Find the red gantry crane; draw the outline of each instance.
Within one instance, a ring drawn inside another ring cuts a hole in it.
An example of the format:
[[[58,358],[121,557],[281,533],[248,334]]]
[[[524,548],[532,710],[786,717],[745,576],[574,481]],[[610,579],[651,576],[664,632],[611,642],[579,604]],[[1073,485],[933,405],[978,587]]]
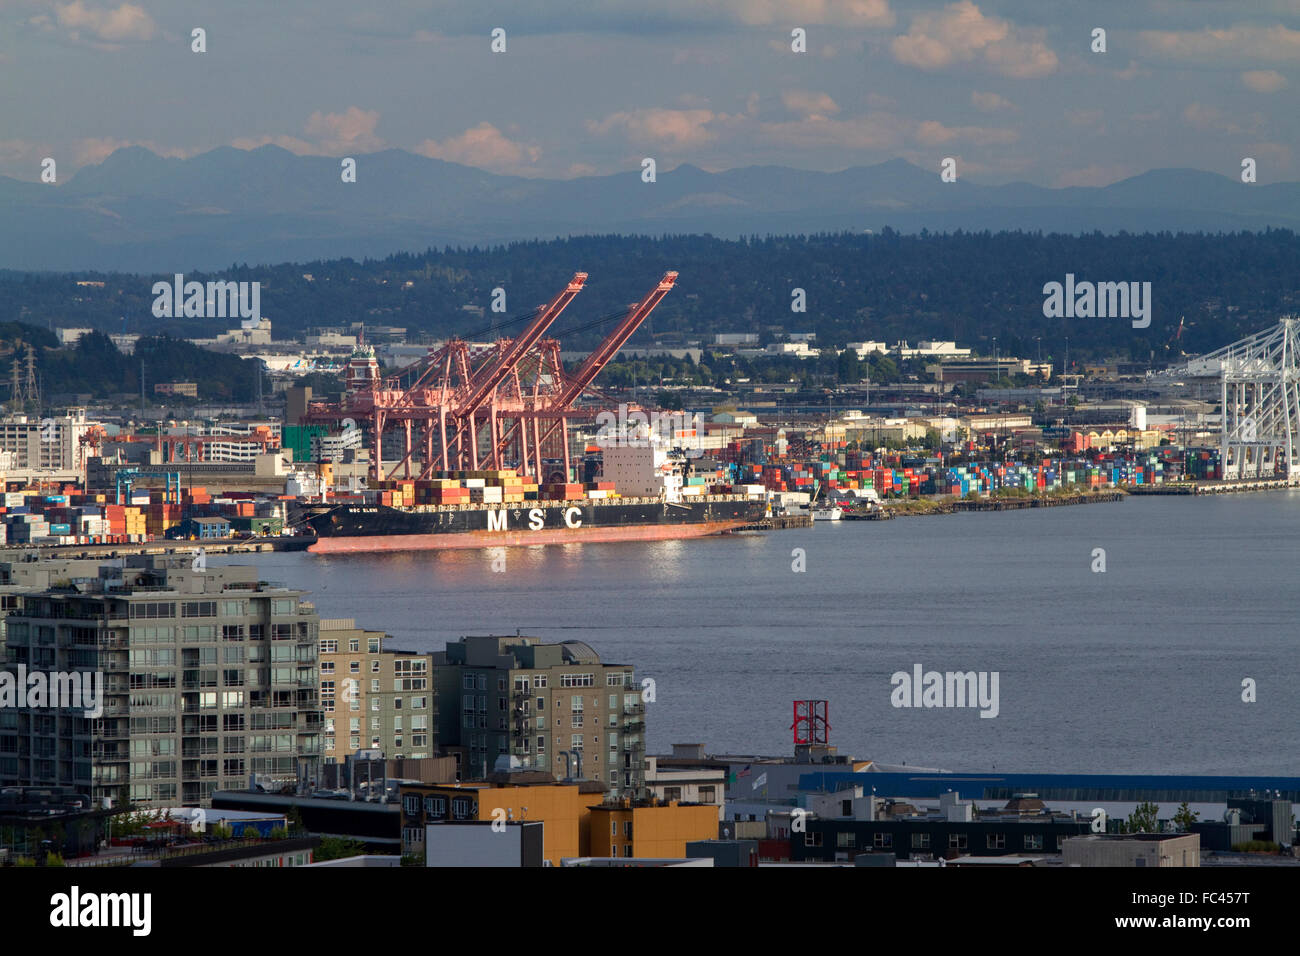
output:
[[[613,332],[586,358],[570,377],[565,375],[557,341],[541,337],[585,286],[589,274],[578,271],[558,295],[535,313],[527,328],[516,338],[505,338],[475,355],[467,342],[456,338],[431,351],[419,365],[382,381],[358,382],[337,406],[314,402],[303,421],[337,423],[352,418],[358,427],[368,423],[374,477],[412,476],[417,447],[423,462],[416,477],[428,478],[437,470],[491,468],[501,470],[512,444],[518,449],[509,464],[527,474],[542,468],[543,448],[558,435],[566,475],[572,474],[567,438],[568,419],[586,416],[573,405],[673,287],[679,273],[669,271],[651,291],[624,314]],[[390,467],[382,464],[382,438],[387,426],[400,422],[404,433],[403,456]],[[484,428],[491,437],[485,454],[480,447]],[[412,428],[420,431],[417,445]]]

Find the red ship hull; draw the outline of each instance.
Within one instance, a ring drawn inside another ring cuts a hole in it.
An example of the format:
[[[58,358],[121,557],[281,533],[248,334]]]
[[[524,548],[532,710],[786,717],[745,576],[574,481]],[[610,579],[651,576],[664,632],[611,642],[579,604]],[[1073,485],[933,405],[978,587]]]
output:
[[[719,534],[752,524],[748,520],[728,520],[686,525],[651,525],[627,527],[584,527],[572,529],[547,529],[539,531],[473,532],[450,534],[377,535],[360,537],[321,537],[307,549],[314,553],[353,553],[419,550],[468,549],[541,545],[682,539]]]

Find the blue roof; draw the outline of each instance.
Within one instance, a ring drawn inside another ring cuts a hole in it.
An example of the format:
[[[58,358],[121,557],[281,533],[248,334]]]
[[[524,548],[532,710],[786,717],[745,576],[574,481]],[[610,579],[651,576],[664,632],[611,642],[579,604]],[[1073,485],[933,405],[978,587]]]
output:
[[[936,798],[950,790],[967,799],[1009,799],[1014,793],[1035,793],[1045,800],[1198,800],[1204,802],[1221,802],[1228,797],[1264,795],[1264,791],[1280,791],[1281,797],[1300,802],[1300,777],[1108,774],[1002,773],[935,773],[823,772],[802,773],[799,778],[799,791],[830,792],[861,785],[868,793],[874,788],[877,796],[903,798]]]

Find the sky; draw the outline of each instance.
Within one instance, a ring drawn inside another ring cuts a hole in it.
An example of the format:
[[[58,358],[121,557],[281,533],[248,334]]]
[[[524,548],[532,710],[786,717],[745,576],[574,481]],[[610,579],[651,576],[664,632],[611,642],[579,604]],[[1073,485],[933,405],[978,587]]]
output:
[[[1187,166],[1238,177],[1243,157],[1254,158],[1259,182],[1299,181],[1300,0],[1001,0],[908,3],[901,0],[468,0],[461,2],[373,0],[0,0],[0,175],[36,182],[45,156],[57,159],[59,178],[134,144],[166,156],[188,157],[222,146],[250,149],[271,142],[303,155],[358,156],[392,147],[514,176],[560,178],[638,170],[645,156],[665,171],[685,162],[714,171],[758,164],[831,171],[901,158],[937,171],[944,157],[957,158],[959,175],[987,184],[1026,181],[1048,187],[1105,185],[1151,169]],[[192,51],[194,28],[206,31],[206,53]],[[806,52],[792,51],[794,29],[805,31]],[[504,30],[505,52],[491,50],[495,29]],[[1105,53],[1092,51],[1097,28],[1105,30]]]

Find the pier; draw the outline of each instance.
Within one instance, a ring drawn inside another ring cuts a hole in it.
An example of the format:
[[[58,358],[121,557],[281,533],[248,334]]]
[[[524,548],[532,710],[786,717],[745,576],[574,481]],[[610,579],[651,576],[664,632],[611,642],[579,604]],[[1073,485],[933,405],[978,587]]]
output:
[[[956,512],[983,511],[999,511],[1098,503],[1110,503],[1120,501],[1126,496],[1124,492],[1115,491],[1084,495],[1031,497],[998,499],[994,498],[974,500],[956,500],[951,503],[952,510]]]
[[[757,522],[733,530],[736,531],[762,531],[781,530],[810,527],[814,522],[810,515],[778,515],[764,518]]]
[[[21,560],[21,555],[36,552],[43,557],[70,558],[99,558],[141,554],[194,553],[201,549],[208,555],[272,552],[279,551],[304,551],[317,539],[313,536],[279,536],[247,539],[208,539],[204,540],[162,539],[150,542],[93,544],[74,544],[47,546],[10,546],[0,548],[0,560]]]
[[[1300,479],[1276,478],[1278,479],[1251,479],[1169,483],[1149,486],[1136,486],[1130,489],[1130,494],[1147,495],[1205,495],[1273,491],[1300,487]]]

